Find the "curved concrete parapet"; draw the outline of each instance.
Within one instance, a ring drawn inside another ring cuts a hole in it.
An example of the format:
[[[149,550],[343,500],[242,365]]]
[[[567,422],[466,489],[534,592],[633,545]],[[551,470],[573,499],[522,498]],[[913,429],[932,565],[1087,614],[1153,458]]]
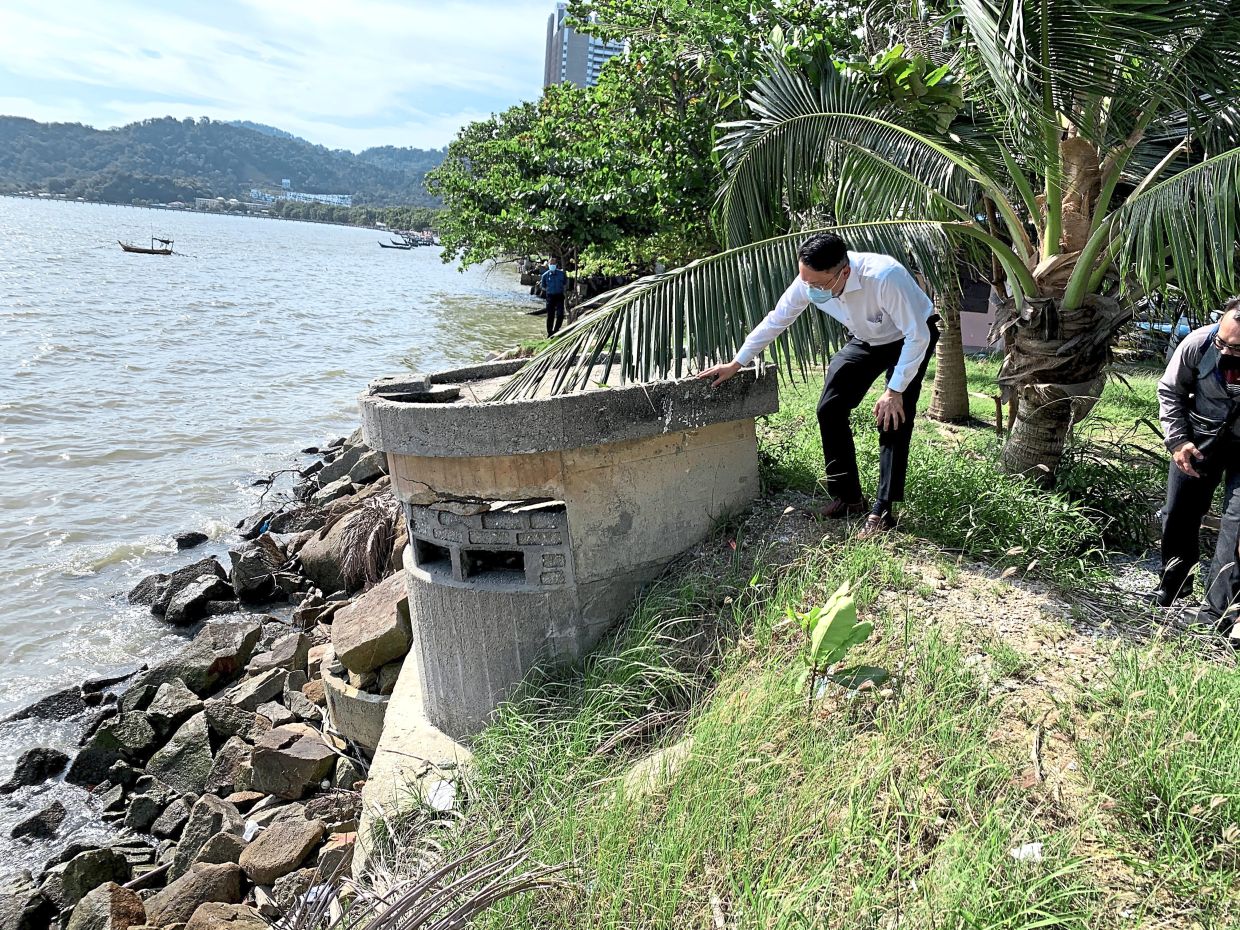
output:
[[[633,595],[674,557],[703,538],[719,520],[746,506],[759,491],[754,417],[778,410],[777,379],[747,369],[717,389],[693,378],[508,402],[491,400],[522,361],[376,381],[360,400],[366,444],[387,453],[394,492],[405,507],[410,539],[405,571],[425,712],[432,723],[459,739],[482,727],[493,710],[535,666],[576,662],[592,649],[626,608]]]
[[[329,652],[322,665],[322,676],[326,700],[332,723],[340,735],[355,742],[372,755],[377,748],[384,729],[385,717],[390,701],[389,696],[365,692],[351,685],[331,669],[335,657]]]

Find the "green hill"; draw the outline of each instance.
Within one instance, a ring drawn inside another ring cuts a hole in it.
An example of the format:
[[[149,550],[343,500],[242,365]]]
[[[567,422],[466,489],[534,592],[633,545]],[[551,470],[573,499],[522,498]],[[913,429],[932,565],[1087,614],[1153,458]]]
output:
[[[111,130],[100,130],[80,124],[44,123],[17,117],[0,117],[0,193],[34,189],[94,200],[128,202],[134,199],[165,201],[203,196],[245,197],[252,187],[277,186],[287,178],[297,191],[353,194],[355,204],[382,206],[438,204],[422,185],[426,173],[442,161],[443,151],[384,146],[357,154],[316,145],[269,127],[243,125],[200,119],[154,118]]]

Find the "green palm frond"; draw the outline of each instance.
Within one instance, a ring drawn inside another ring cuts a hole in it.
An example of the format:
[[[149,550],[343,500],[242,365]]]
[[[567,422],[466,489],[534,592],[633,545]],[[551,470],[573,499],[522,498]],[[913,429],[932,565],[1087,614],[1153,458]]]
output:
[[[585,303],[583,315],[510,379],[496,399],[513,399],[583,390],[595,384],[646,382],[685,375],[713,363],[732,359],[748,333],[772,308],[797,274],[797,248],[806,235],[831,231],[845,238],[855,250],[888,253],[925,277],[930,288],[939,291],[955,286],[954,240],[978,233],[968,224],[891,220],[807,230],[739,247],[694,262],[682,268],[646,278]],[[805,374],[810,366],[822,362],[840,339],[841,329],[812,307],[769,349],[784,372]]]
[[[1214,302],[1237,291],[1237,244],[1240,239],[1240,149],[1234,149],[1201,162],[1135,194],[1115,212],[1109,230],[1122,274],[1145,292],[1161,290],[1171,281],[1190,301],[1202,303]]]
[[[748,103],[757,118],[723,125],[728,131],[717,146],[729,174],[717,200],[717,222],[732,247],[774,236],[789,215],[821,206],[827,191],[835,200],[836,220],[850,221],[881,216],[917,220],[967,219],[981,191],[999,203],[1020,250],[1025,248],[1024,233],[1002,189],[987,170],[952,146],[900,125],[890,107],[877,101],[865,86],[828,64],[815,80],[775,59],[768,74],[758,81]],[[858,214],[840,212],[855,206]]]

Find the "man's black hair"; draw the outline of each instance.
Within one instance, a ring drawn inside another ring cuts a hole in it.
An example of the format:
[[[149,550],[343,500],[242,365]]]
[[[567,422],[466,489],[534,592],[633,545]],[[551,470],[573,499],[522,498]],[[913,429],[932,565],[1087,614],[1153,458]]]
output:
[[[1224,316],[1230,313],[1240,319],[1240,295],[1229,297],[1223,307],[1222,315]]]
[[[839,236],[827,233],[811,236],[802,243],[798,251],[798,257],[801,262],[815,271],[832,271],[847,261],[848,245]]]

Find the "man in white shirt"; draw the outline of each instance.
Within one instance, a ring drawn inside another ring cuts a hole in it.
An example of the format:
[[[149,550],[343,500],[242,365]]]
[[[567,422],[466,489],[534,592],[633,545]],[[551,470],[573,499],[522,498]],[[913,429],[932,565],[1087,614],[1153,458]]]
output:
[[[808,238],[798,250],[799,274],[764,320],[751,332],[732,362],[713,366],[698,375],[719,385],[752,361],[812,303],[845,326],[851,337],[831,358],[817,412],[824,453],[829,502],[819,513],[835,519],[869,512],[859,536],[865,538],[895,527],[892,505],[903,500],[914,415],[926,369],[939,335],[932,302],[903,265],[886,255],[849,251],[843,240],[829,233]],[[881,373],[886,374],[886,388],[873,409],[880,432],[880,475],[877,499],[872,509],[862,492],[849,416]]]

